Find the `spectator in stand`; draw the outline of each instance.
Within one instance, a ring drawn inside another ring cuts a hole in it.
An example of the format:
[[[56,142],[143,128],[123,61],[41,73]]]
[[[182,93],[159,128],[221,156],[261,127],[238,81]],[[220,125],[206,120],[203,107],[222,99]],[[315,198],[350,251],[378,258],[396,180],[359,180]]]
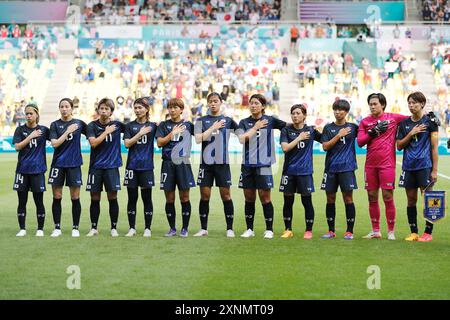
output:
[[[298,28],[294,25],[292,25],[292,26],[290,29],[290,47],[291,51],[295,51],[296,50],[297,40],[299,37],[299,32]]]
[[[22,34],[19,26],[17,25],[16,24],[13,30],[12,29],[12,34],[14,38],[20,38]]]
[[[450,20],[450,1],[446,0],[425,0],[421,2],[423,3],[422,10],[422,14],[423,20],[428,21],[433,21],[442,22]]]
[[[9,32],[6,26],[4,25],[3,24],[0,30],[0,37],[3,38],[3,39],[8,37],[9,33]]]

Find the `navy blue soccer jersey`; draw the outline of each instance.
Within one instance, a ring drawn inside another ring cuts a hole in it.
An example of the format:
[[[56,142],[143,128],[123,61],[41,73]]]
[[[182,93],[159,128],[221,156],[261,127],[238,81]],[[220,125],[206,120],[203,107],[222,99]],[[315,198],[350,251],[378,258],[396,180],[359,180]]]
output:
[[[153,170],[154,168],[154,141],[156,133],[157,127],[156,123],[148,121],[144,123],[138,123],[136,120],[129,123],[125,126],[124,139],[130,139],[134,137],[140,131],[143,126],[150,127],[150,132],[140,137],[138,141],[133,145],[129,149],[126,167],[128,169],[140,171]]]
[[[13,144],[20,143],[35,130],[41,130],[42,135],[36,138],[31,139],[29,143],[24,148],[19,151],[16,172],[23,174],[37,174],[46,172],[47,168],[46,163],[46,141],[49,140],[49,130],[47,127],[40,125],[34,128],[30,128],[25,124],[16,128],[13,138]]]
[[[339,130],[347,127],[351,129],[350,133],[344,137],[343,137],[326,153],[325,166],[325,172],[331,173],[335,173],[353,171],[357,169],[356,153],[355,148],[355,140],[357,136],[358,126],[352,123],[346,123],[343,125],[338,125],[333,122],[326,125],[323,130],[321,140],[322,143],[330,141],[338,134]]]
[[[274,129],[278,129],[280,130],[286,126],[286,122],[271,116],[264,115],[259,119],[255,119],[251,116],[240,121],[238,127],[241,135],[253,127],[258,120],[267,120],[268,122],[267,126],[258,130],[257,134],[250,138],[249,141],[246,141],[243,147],[243,165],[249,167],[259,167],[270,166],[275,163],[275,152],[276,152],[274,140]]]
[[[169,141],[166,145],[162,147],[162,159],[165,160],[175,161],[181,159],[187,159],[190,157],[192,142],[192,135],[194,135],[194,126],[191,122],[183,120],[179,122],[175,122],[169,119],[160,123],[157,129],[156,138],[163,137],[167,136],[173,129],[177,125],[183,124],[186,128],[183,132],[172,137],[171,141]]]
[[[63,168],[69,168],[78,167],[83,164],[81,153],[81,135],[86,135],[87,126],[85,122],[77,119],[73,119],[69,121],[64,121],[60,119],[51,123],[50,128],[50,140],[57,139],[64,134],[69,126],[73,124],[78,124],[78,129],[74,132],[69,134],[64,142],[58,147],[54,151],[52,163],[52,167]]]
[[[97,138],[104,132],[106,127],[112,125],[116,125],[116,130],[107,136],[97,147],[93,148],[91,146],[90,165],[89,169],[108,169],[117,168],[122,166],[121,149],[121,134],[124,130],[124,124],[118,121],[111,121],[105,125],[101,124],[99,119],[88,124],[87,129],[87,138]]]
[[[431,147],[430,132],[438,132],[438,128],[434,122],[432,122],[428,116],[424,116],[418,121],[414,123],[410,117],[402,121],[399,125],[397,133],[397,140],[401,140],[417,125],[423,124],[427,127],[426,131],[415,135],[410,141],[408,145],[404,148],[403,157],[402,169],[406,171],[413,171],[428,168],[432,168]]]
[[[195,134],[205,133],[216,121],[224,121],[225,123],[223,128],[213,131],[208,140],[202,142],[202,163],[210,165],[213,164],[229,164],[228,149],[228,145],[230,134],[235,132],[238,127],[237,123],[232,119],[223,115],[217,116],[206,115],[198,119],[195,125]]]
[[[296,139],[302,132],[310,132],[310,139],[300,141],[297,146],[285,154],[285,159],[283,167],[283,175],[292,175],[296,176],[301,175],[311,175],[313,172],[313,161],[312,157],[314,140],[320,142],[321,140],[321,133],[316,130],[313,126],[305,126],[301,129],[296,129],[291,125],[281,129],[280,143],[284,142],[289,143]]]

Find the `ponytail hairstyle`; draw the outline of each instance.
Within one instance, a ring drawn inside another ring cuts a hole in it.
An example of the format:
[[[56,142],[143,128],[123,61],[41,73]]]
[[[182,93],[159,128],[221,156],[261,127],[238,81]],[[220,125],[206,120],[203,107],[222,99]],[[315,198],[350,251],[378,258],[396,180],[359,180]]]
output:
[[[267,104],[267,101],[265,97],[261,94],[254,94],[250,97],[249,102],[253,99],[257,99],[262,105],[263,107],[262,114],[266,113],[265,112],[265,108]]]
[[[40,119],[39,110],[39,109],[36,104],[32,103],[30,103],[26,105],[25,109],[26,111],[26,108],[31,108],[36,112],[37,116],[36,123],[38,124]]]
[[[60,107],[61,103],[65,101],[69,103],[72,109],[74,109],[74,104],[72,99],[68,98],[64,98],[62,99],[61,99],[58,105],[58,109]]]
[[[211,97],[212,98],[213,96],[217,96],[222,103],[223,101],[222,97],[219,93],[215,92],[212,92],[208,94],[207,99],[208,104]]]

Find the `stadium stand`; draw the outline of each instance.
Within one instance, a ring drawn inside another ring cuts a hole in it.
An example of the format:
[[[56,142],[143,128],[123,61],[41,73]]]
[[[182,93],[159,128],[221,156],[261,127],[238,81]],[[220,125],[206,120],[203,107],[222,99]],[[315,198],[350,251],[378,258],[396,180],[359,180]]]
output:
[[[1,135],[12,135],[16,125],[20,123],[24,119],[23,108],[25,104],[33,101],[40,105],[43,100],[47,91],[49,82],[53,72],[54,66],[54,61],[47,59],[36,59],[32,58],[28,59],[24,59],[20,56],[12,54],[0,54],[0,115],[2,122]]]
[[[119,48],[114,45],[100,49],[97,55],[81,54],[74,62],[72,79],[67,90],[67,96],[76,97],[80,100],[80,117],[91,118],[96,115],[92,107],[102,96],[110,96],[112,92],[116,92],[118,97],[124,97],[125,104],[119,104],[118,110],[115,114],[118,119],[128,121],[132,115],[131,103],[135,97],[150,96],[153,103],[153,114],[156,121],[163,120],[165,116],[165,107],[170,97],[182,97],[190,107],[185,110],[185,117],[192,120],[206,113],[206,95],[213,91],[220,92],[224,100],[225,114],[238,119],[247,113],[248,97],[255,92],[264,94],[270,103],[267,113],[278,113],[279,88],[277,88],[281,70],[281,55],[277,49],[268,50],[263,44],[252,40],[244,42],[237,40],[225,43],[220,41],[216,42],[212,55],[208,54],[206,48],[213,44],[213,40],[204,40],[196,43],[192,41],[183,47],[181,43],[174,41],[155,44],[147,49],[145,53],[139,53],[139,44],[135,47],[124,46]],[[142,55],[143,59],[132,59]]]
[[[239,0],[229,1],[219,0],[207,1],[203,0],[191,1],[177,1],[121,0],[117,1],[109,0],[86,0],[83,15],[83,21],[87,23],[95,23],[106,22],[110,24],[125,24],[130,23],[135,24],[146,23],[149,21],[199,21],[214,20],[237,21],[250,21],[253,23],[266,20],[280,20],[281,1],[275,0],[256,1],[254,0]]]
[[[448,22],[450,21],[450,1],[444,0],[422,0],[422,16],[424,21]]]

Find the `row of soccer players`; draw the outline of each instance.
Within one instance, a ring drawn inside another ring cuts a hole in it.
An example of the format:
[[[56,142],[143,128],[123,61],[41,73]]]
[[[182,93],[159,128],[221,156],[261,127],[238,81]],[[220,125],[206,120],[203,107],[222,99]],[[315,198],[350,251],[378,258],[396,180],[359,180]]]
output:
[[[73,227],[72,236],[77,237],[81,210],[79,196],[82,183],[81,169],[82,161],[80,144],[81,134],[86,136],[91,146],[89,170],[86,189],[91,195],[90,213],[91,229],[86,236],[97,236],[101,194],[104,186],[107,194],[111,224],[111,236],[118,236],[117,225],[119,210],[117,194],[121,184],[118,168],[122,166],[120,143],[122,132],[125,145],[129,150],[124,181],[128,195],[127,211],[130,228],[126,236],[136,236],[135,220],[139,186],[144,207],[145,226],[144,237],[150,237],[153,212],[152,191],[154,184],[153,162],[154,138],[162,151],[161,186],[166,198],[165,210],[170,228],[165,237],[177,236],[175,224],[175,192],[177,185],[182,209],[182,227],[179,236],[187,238],[191,209],[188,190],[196,185],[190,164],[191,136],[202,145],[202,158],[197,181],[201,194],[199,209],[201,229],[195,236],[207,236],[209,205],[213,182],[219,189],[223,203],[228,237],[235,237],[233,229],[234,208],[230,193],[231,177],[228,155],[229,132],[235,132],[244,146],[239,187],[244,190],[246,230],[240,237],[254,237],[253,226],[257,193],[262,204],[266,227],[264,238],[273,238],[273,224],[274,210],[271,199],[271,189],[274,185],[271,167],[275,160],[273,130],[281,130],[281,146],[285,154],[280,190],[284,195],[283,216],[285,227],[282,238],[293,237],[292,223],[294,195],[299,192],[305,212],[306,230],[303,237],[311,240],[315,214],[311,196],[314,191],[312,154],[314,141],[320,142],[326,152],[325,171],[321,187],[327,194],[326,214],[329,230],[322,238],[335,238],[335,204],[337,191],[340,186],[345,204],[347,228],[343,238],[352,239],[356,213],[353,201],[353,190],[357,189],[355,173],[357,166],[355,150],[355,138],[360,146],[367,145],[367,158],[365,166],[365,184],[368,194],[372,231],[364,238],[380,238],[380,209],[378,203],[378,192],[381,187],[386,210],[388,229],[388,239],[394,240],[395,210],[393,195],[395,179],[395,141],[404,154],[400,186],[405,187],[408,198],[408,218],[412,233],[406,240],[431,241],[432,224],[427,222],[424,235],[418,237],[417,222],[417,191],[430,186],[437,178],[437,119],[432,115],[423,115],[426,100],[422,93],[416,91],[407,98],[412,117],[384,112],[386,100],[382,94],[372,94],[367,98],[371,114],[358,126],[345,120],[351,106],[344,100],[336,100],[333,105],[335,121],[325,126],[322,133],[306,124],[307,108],[299,103],[291,107],[292,124],[264,114],[267,99],[257,93],[250,98],[250,116],[237,123],[221,114],[221,95],[212,92],[207,98],[209,114],[199,119],[195,126],[181,117],[184,106],[182,99],[171,99],[168,104],[169,119],[158,124],[149,121],[149,104],[146,98],[139,98],[134,103],[135,120],[126,125],[110,119],[115,107],[112,100],[105,98],[98,103],[99,119],[86,125],[83,121],[72,118],[73,102],[66,97],[59,102],[61,118],[51,124],[50,129],[39,124],[39,110],[34,104],[26,107],[26,123],[16,129],[13,140],[19,154],[14,185],[19,201],[17,212],[20,230],[17,236],[26,236],[25,222],[28,191],[32,191],[37,210],[38,228],[36,235],[43,236],[45,209],[43,202],[46,166],[45,146],[48,139],[55,149],[48,180],[53,192],[52,210],[55,227],[51,237],[60,236],[62,187],[69,186],[72,202]]]

